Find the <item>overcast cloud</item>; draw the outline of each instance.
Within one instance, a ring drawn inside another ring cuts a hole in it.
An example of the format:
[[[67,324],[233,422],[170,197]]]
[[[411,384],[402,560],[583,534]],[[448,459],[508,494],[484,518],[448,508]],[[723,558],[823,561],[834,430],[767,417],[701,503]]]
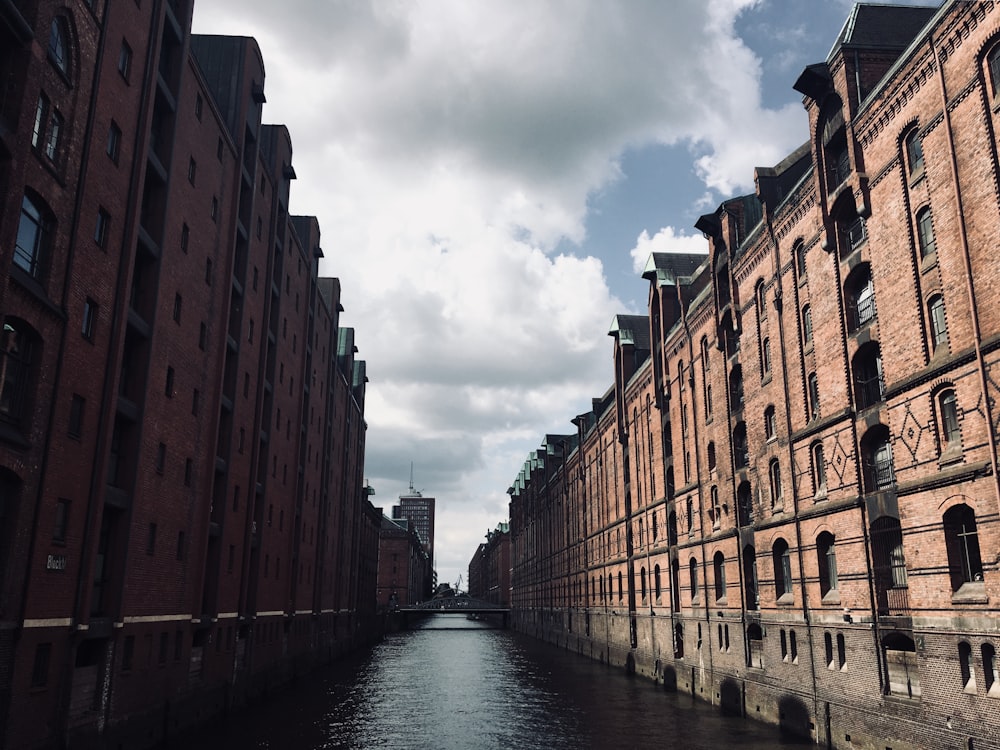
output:
[[[772,111],[761,106],[761,61],[734,35],[734,15],[756,4],[751,0],[608,1],[604,0],[371,0],[197,0],[195,32],[253,35],[261,46],[267,72],[265,121],[288,124],[296,154],[291,211],[320,217],[325,257],[320,271],[343,281],[344,325],[356,327],[359,356],[369,362],[367,474],[386,513],[407,484],[412,461],[416,488],[437,499],[437,569],[443,582],[466,576],[467,565],[485,532],[507,517],[506,489],[545,433],[573,431],[570,421],[612,384],[611,342],[606,335],[614,314],[627,311],[608,289],[608,270],[599,258],[566,254],[566,241],[583,241],[589,197],[623,179],[619,161],[623,152],[662,144],[682,149],[709,196],[750,190],[754,165],[773,165],[802,140],[803,113],[798,102]],[[640,269],[651,250],[707,250],[704,240],[668,226],[653,236],[636,228],[632,261]]]

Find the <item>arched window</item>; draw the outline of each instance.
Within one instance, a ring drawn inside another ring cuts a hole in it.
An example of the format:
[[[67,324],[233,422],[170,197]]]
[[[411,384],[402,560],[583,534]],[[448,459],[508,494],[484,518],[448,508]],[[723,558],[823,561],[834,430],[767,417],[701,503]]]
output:
[[[814,493],[818,494],[826,490],[825,460],[823,447],[822,443],[816,442],[811,448],[812,475],[813,479]]]
[[[972,647],[967,641],[960,641],[958,645],[958,652],[961,681],[964,692],[975,694],[976,690],[975,676],[972,667]]]
[[[852,333],[874,320],[877,316],[874,285],[868,264],[861,264],[852,271],[845,283],[845,299],[847,310],[849,328]]]
[[[878,609],[880,614],[890,614],[890,612],[904,612],[908,610],[908,583],[902,534],[899,521],[891,517],[882,517],[871,523],[871,535],[873,574],[876,591]]]
[[[861,441],[864,487],[866,492],[875,492],[892,487],[895,483],[895,477],[888,428],[883,425],[878,425],[868,431]]]
[[[770,342],[769,338],[764,338],[761,347],[761,363],[762,377],[767,377],[771,372],[771,355]]]
[[[33,278],[40,278],[53,231],[53,224],[49,210],[39,199],[25,194],[22,201],[22,208],[13,258],[14,264]]]
[[[744,403],[744,392],[742,370],[741,365],[735,365],[730,374],[729,386],[731,406],[734,411],[741,409]]]
[[[759,610],[759,593],[757,567],[755,548],[751,545],[747,545],[743,551],[743,574],[744,594],[746,606],[750,610]]]
[[[748,666],[758,668],[763,668],[763,632],[759,624],[753,623],[747,627],[747,639],[749,647],[748,652]]]
[[[942,453],[949,449],[958,448],[961,443],[961,434],[958,417],[957,397],[954,390],[949,388],[940,392],[937,396],[937,402],[940,427],[940,449]]]
[[[915,127],[906,137],[904,141],[907,168],[910,175],[914,175],[923,169],[924,159],[922,145],[922,139]]]
[[[719,490],[717,486],[713,485],[710,489],[711,515],[712,515],[713,528],[719,528],[721,523],[722,509],[719,497]]]
[[[714,556],[713,561],[715,593],[715,599],[722,602],[726,597],[725,557],[722,551],[717,551]]]
[[[48,56],[53,65],[64,75],[69,75],[69,56],[68,33],[66,21],[63,17],[55,17],[51,23],[48,50]]]
[[[884,401],[885,387],[880,348],[878,342],[868,342],[859,348],[852,360],[852,366],[855,394],[855,407],[860,411]]]
[[[826,175],[827,190],[832,193],[849,177],[851,169],[848,145],[846,135],[845,121],[841,102],[835,97],[831,97],[830,101],[824,108],[821,118],[821,135],[823,147],[823,158]]]
[[[800,240],[795,243],[793,250],[793,256],[795,261],[797,273],[800,281],[806,277],[806,249],[804,243]]]
[[[713,407],[712,388],[710,384],[705,384],[705,415],[706,421],[711,421],[713,414]]]
[[[701,341],[701,345],[703,368],[705,372],[709,372],[711,368],[710,351],[710,346],[707,337],[703,337]]]
[[[707,448],[707,458],[708,466],[709,470],[714,470],[716,467],[716,452],[715,445],[714,441],[709,441]]]
[[[979,583],[983,581],[983,569],[975,513],[971,507],[965,504],[959,504],[949,509],[943,517],[945,539],[952,590],[956,592],[965,584]]]
[[[918,243],[921,257],[926,258],[936,252],[936,243],[934,233],[932,216],[930,208],[925,207],[916,214]]]
[[[932,352],[937,353],[939,350],[946,351],[948,342],[948,334],[944,303],[941,295],[937,294],[930,297],[928,301],[928,316],[930,327]]]
[[[818,377],[816,373],[810,373],[807,378],[807,391],[809,414],[810,420],[817,419],[820,415],[820,401],[819,394]]]
[[[2,359],[0,366],[0,420],[15,426],[21,426],[27,414],[33,382],[32,367],[39,341],[36,332],[20,318],[6,317],[3,322],[0,355]]]
[[[996,651],[993,645],[989,643],[984,643],[981,648],[981,652],[984,675],[984,686],[988,694],[995,697],[1000,696],[1000,675],[997,668]]]
[[[620,571],[618,574],[618,597],[619,601],[623,601],[623,576]]]
[[[790,551],[787,542],[780,538],[774,544],[772,550],[772,557],[775,579],[775,594],[777,599],[792,596],[792,579]]]
[[[766,407],[764,414],[764,430],[766,439],[769,441],[776,438],[776,423],[775,408],[772,404]]]
[[[693,500],[691,497],[686,500],[686,521],[687,529],[689,534],[693,533],[694,529],[694,523]]]
[[[812,324],[811,309],[810,305],[807,304],[802,307],[802,334],[803,344],[806,348],[812,343],[813,329]]]
[[[668,515],[668,545],[676,545],[678,542],[678,536],[677,515],[675,511],[670,511]]]
[[[689,561],[689,573],[691,597],[692,603],[698,600],[699,596],[698,565],[697,561],[693,556]]]
[[[647,588],[646,567],[642,566],[640,573],[641,598],[644,602],[646,598]]]
[[[992,90],[992,93],[995,97],[1000,91],[1000,45],[996,45],[986,56],[986,64]]]
[[[734,430],[733,437],[733,448],[735,467],[738,469],[749,466],[749,447],[748,447],[746,426],[744,422],[738,422]]]
[[[769,467],[769,476],[771,505],[772,509],[780,508],[783,504],[783,499],[781,477],[780,464],[777,458],[770,460]]]
[[[661,596],[662,591],[661,578],[661,570],[658,564],[654,568],[654,586],[655,596],[658,601]]]
[[[742,481],[737,489],[737,504],[738,524],[742,527],[753,524],[754,512],[752,494],[749,481]]]
[[[844,634],[837,634],[838,669],[842,670],[846,670],[846,640]]]
[[[680,564],[678,559],[675,558],[671,564],[671,586],[673,610],[678,611],[681,605],[679,577]]]
[[[828,632],[824,632],[824,647],[825,659],[827,664],[827,668],[831,670],[835,668],[833,652],[833,640],[831,634]]]
[[[755,297],[759,321],[767,318],[766,301],[766,294],[764,282],[763,280],[759,280],[756,285],[755,290]]]
[[[817,538],[817,557],[819,573],[819,581],[821,593],[824,597],[832,591],[837,591],[838,585],[837,566],[835,548],[835,538],[831,533],[824,531]]]
[[[684,654],[684,637],[683,626],[681,623],[677,623],[674,628],[674,657],[677,659],[683,658]]]

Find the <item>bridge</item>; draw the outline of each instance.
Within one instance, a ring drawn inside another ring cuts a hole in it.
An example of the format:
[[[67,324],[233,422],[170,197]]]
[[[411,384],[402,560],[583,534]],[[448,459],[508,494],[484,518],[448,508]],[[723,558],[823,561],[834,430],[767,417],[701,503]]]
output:
[[[415,617],[436,614],[449,614],[481,617],[486,616],[500,616],[502,620],[502,627],[507,628],[510,608],[506,606],[465,596],[453,596],[434,599],[415,605],[400,608],[396,611],[402,616],[402,626],[406,627],[411,616]]]

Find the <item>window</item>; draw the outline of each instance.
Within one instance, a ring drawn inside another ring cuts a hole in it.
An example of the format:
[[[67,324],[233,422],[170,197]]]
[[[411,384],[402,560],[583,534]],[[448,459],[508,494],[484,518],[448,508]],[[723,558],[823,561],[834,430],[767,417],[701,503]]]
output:
[[[707,448],[707,461],[709,470],[715,470],[717,463],[716,450],[714,441],[709,441]]]
[[[18,318],[8,317],[4,319],[0,353],[0,376],[3,380],[0,384],[0,420],[18,426],[24,418],[33,381],[31,369],[37,339],[34,330]]]
[[[659,600],[662,592],[661,573],[660,567],[657,563],[654,568],[654,590],[656,599]],[[603,591],[602,593],[602,600],[603,598]],[[602,583],[603,585],[603,578]]]
[[[772,459],[769,465],[769,473],[771,500],[772,509],[780,509],[783,504],[780,467],[779,459]]]
[[[974,673],[972,669],[972,647],[968,642],[962,641],[958,645],[958,652],[961,682],[964,692],[976,694],[976,685]]]
[[[109,128],[106,149],[106,153],[113,162],[117,164],[119,160],[120,148],[122,136],[122,132],[116,123],[113,120]]]
[[[161,442],[158,445],[155,462],[155,469],[158,474],[162,474],[165,468],[166,452],[166,445]]]
[[[954,390],[949,388],[941,392],[937,397],[940,425],[940,434],[941,438],[940,449],[942,453],[950,448],[959,448],[961,441],[961,435],[958,414],[957,399]]]
[[[818,377],[816,373],[810,373],[807,378],[807,391],[809,415],[809,420],[817,419],[820,415],[820,403],[819,394]]]
[[[126,82],[129,81],[132,63],[132,50],[127,42],[123,39],[120,51],[118,63],[118,71]]]
[[[747,545],[743,551],[743,572],[744,594],[747,608],[751,610],[759,610],[759,594],[756,557],[755,548],[751,545]]]
[[[993,48],[987,55],[986,62],[992,88],[992,92],[995,97],[1000,91],[1000,45]]]
[[[824,651],[826,664],[828,669],[834,669],[835,667],[833,652],[833,640],[831,634],[828,632],[824,632]]]
[[[730,382],[729,387],[731,407],[734,411],[741,409],[744,403],[744,392],[742,370],[740,365],[735,365],[730,375]]]
[[[68,35],[66,21],[61,17],[56,17],[52,22],[50,29],[50,34],[48,48],[48,58],[57,69],[64,75],[68,75],[69,58],[68,41],[67,43]]]
[[[149,555],[155,554],[156,535],[157,531],[157,524],[154,522],[150,522],[148,528],[146,553]]]
[[[102,249],[106,249],[111,217],[105,209],[99,208],[97,218],[95,225],[94,242]]]
[[[753,524],[754,510],[751,489],[749,481],[742,481],[738,488],[736,497],[737,503],[738,522],[741,527]]]
[[[640,576],[641,598],[644,601],[647,597],[647,585],[646,568],[641,566]]]
[[[842,670],[846,669],[846,640],[844,634],[837,634],[837,640],[838,668]]]
[[[725,600],[726,596],[725,559],[723,551],[717,551],[714,556],[713,561],[715,589],[715,597],[717,601]]]
[[[947,351],[948,335],[943,298],[941,295],[933,295],[928,302],[928,314],[930,326],[932,351],[936,353],[939,351]]]
[[[819,581],[821,593],[824,597],[832,591],[836,591],[838,587],[836,556],[834,544],[836,539],[830,532],[822,532],[817,538],[817,554],[819,573]]]
[[[98,306],[92,299],[87,298],[85,302],[82,318],[81,329],[82,336],[86,339],[92,341],[98,312]]]
[[[804,244],[802,241],[798,241],[793,248],[793,254],[796,265],[797,273],[800,281],[806,277],[806,249]]]
[[[803,345],[807,348],[812,342],[813,331],[811,313],[811,308],[808,304],[802,307],[802,331]]]
[[[754,623],[747,627],[747,639],[749,647],[748,652],[748,666],[758,668],[763,668],[763,631],[759,624]]]
[[[904,141],[906,156],[906,161],[909,174],[914,175],[923,169],[924,159],[922,145],[922,139],[915,128],[907,136]]]
[[[182,224],[180,239],[180,245],[182,252],[186,254],[188,251],[190,231],[188,225],[186,223]]]
[[[762,354],[761,361],[762,377],[766,377],[770,375],[771,371],[771,357],[770,342],[768,338],[765,338],[762,343]]]
[[[179,324],[181,320],[182,304],[182,298],[180,294],[176,292],[173,308],[172,316],[174,321]]]
[[[20,219],[13,258],[14,264],[32,277],[37,278],[41,275],[44,257],[52,230],[52,226],[47,209],[26,194],[23,199]]]
[[[62,543],[66,542],[66,534],[69,516],[70,501],[66,499],[58,499],[56,503],[52,537],[53,542]]]
[[[945,540],[952,591],[957,592],[966,584],[983,582],[983,569],[975,513],[971,507],[965,504],[959,504],[949,509],[943,516]]]
[[[175,372],[173,367],[168,366],[166,371],[165,390],[165,394],[168,398],[172,398],[174,394],[174,388]]]
[[[875,301],[875,292],[869,265],[863,264],[853,270],[845,284],[845,296],[849,328],[852,333],[874,320],[877,316]]]
[[[699,596],[698,569],[698,564],[696,559],[693,556],[689,561],[689,573],[691,596],[692,603],[693,602],[697,601]]]
[[[195,160],[192,156],[189,160],[189,163],[187,177],[190,184],[193,185],[195,184],[196,178],[197,165]]]
[[[880,348],[877,342],[868,342],[859,348],[852,361],[854,380],[856,410],[860,411],[878,404],[884,400],[885,388]]]
[[[78,438],[82,435],[82,430],[85,400],[81,395],[74,394],[71,399],[68,423],[68,434],[72,437]]]
[[[743,468],[749,466],[749,450],[747,438],[746,426],[744,422],[739,422],[734,430],[733,437],[733,450],[735,465],[737,469]]]
[[[789,630],[789,650],[790,662],[797,665],[797,637],[794,630]]]
[[[772,440],[776,438],[776,425],[775,408],[773,405],[769,405],[765,410],[764,415],[764,420],[765,436],[768,441]]]
[[[767,315],[766,304],[766,292],[764,283],[762,280],[757,283],[755,291],[755,297],[758,316],[760,320],[766,319]]]
[[[32,670],[31,685],[32,688],[43,688],[47,685],[51,658],[51,643],[41,643],[36,646],[35,650]]]
[[[719,491],[718,487],[713,485],[710,491],[711,511],[713,526],[716,529],[720,527],[722,514],[722,509],[719,497]]]
[[[778,600],[792,596],[792,580],[790,552],[787,542],[779,538],[774,544],[772,551],[772,557],[775,579],[775,595]]]
[[[931,210],[925,207],[916,214],[918,241],[921,257],[926,258],[936,252],[936,247]]]
[[[826,487],[825,460],[823,447],[822,443],[816,443],[811,447],[812,479],[813,477],[814,492],[818,494],[825,491]]]
[[[879,614],[887,615],[893,612],[901,612],[908,613],[908,582],[902,533],[898,519],[884,516],[871,523],[871,537],[873,573]]]
[[[45,155],[52,163],[58,159],[60,139],[63,123],[63,116],[53,107],[49,117],[49,123],[47,136],[45,140],[45,146],[44,151]]]
[[[707,337],[703,337],[701,343],[703,369],[706,372],[710,371],[711,367],[710,352],[711,347],[710,346]]]
[[[984,677],[984,685],[988,695],[995,697],[1000,697],[1000,675],[997,668],[996,652],[994,646],[988,643],[984,643],[981,647],[981,652]]]
[[[47,118],[49,103],[47,97],[41,92],[37,102],[31,141],[32,148],[36,150],[40,149],[43,144],[43,140]]]
[[[895,477],[888,428],[883,425],[878,425],[867,432],[861,441],[864,485],[867,492],[873,492],[882,490],[892,487],[895,483]]]

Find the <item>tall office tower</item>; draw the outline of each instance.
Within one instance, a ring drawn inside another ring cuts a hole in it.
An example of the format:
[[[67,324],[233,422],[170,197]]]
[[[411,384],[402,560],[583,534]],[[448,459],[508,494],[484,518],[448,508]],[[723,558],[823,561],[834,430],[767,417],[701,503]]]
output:
[[[412,522],[429,557],[432,570],[434,563],[434,531],[435,499],[431,497],[425,497],[418,491],[414,490],[411,482],[409,493],[399,496],[399,505],[393,506],[391,515],[395,519],[407,519]]]

